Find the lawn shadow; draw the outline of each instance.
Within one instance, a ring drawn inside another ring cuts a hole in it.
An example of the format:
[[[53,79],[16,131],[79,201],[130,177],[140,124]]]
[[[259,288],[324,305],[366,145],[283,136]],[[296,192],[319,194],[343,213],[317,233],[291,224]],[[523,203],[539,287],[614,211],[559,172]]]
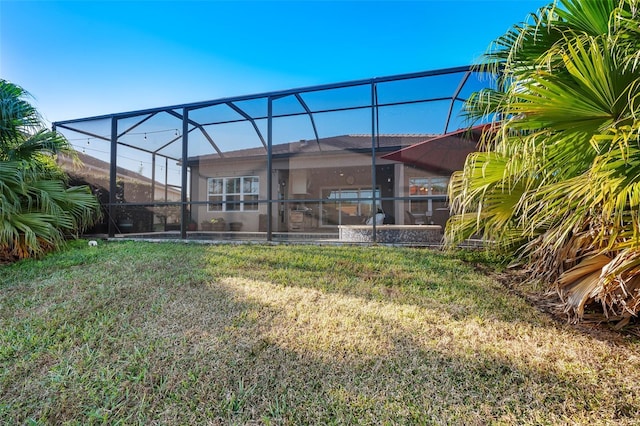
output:
[[[597,363],[609,356],[621,356],[615,349],[604,346],[594,349],[584,345],[584,353],[576,356],[574,352],[580,342],[598,345],[580,337],[567,348],[557,349],[572,336],[551,326],[513,328],[512,324],[500,321],[485,327],[481,322],[456,321],[455,325],[439,319],[427,308],[386,303],[310,289],[286,287],[252,280],[229,278],[213,284],[217,297],[226,297],[234,307],[224,313],[224,322],[183,323],[182,333],[190,335],[188,345],[201,361],[195,398],[202,402],[218,395],[214,420],[242,423],[268,420],[288,424],[381,424],[426,424],[552,423],[601,421],[605,419],[631,425],[640,410],[638,389],[598,371]],[[598,355],[591,365],[583,360]],[[216,368],[201,368],[212,363]],[[231,403],[235,410],[225,409]]]
[[[276,246],[258,246],[245,251],[242,247],[210,247],[206,254],[208,270],[215,277],[239,277],[264,281],[279,285],[320,290],[325,293],[360,297],[367,300],[416,305],[438,310],[455,320],[479,318],[487,320],[522,321],[534,324],[539,322],[538,314],[521,298],[506,290],[501,283],[487,275],[477,271],[473,266],[437,250],[381,247],[362,247],[355,251],[350,247],[329,246],[325,247],[307,246],[297,247],[295,252]]]

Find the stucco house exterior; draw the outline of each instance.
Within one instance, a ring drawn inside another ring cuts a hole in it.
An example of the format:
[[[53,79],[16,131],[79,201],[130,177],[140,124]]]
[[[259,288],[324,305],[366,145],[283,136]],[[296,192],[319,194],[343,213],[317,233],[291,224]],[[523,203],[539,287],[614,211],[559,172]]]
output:
[[[192,211],[192,218],[200,224],[214,219],[242,223],[242,231],[265,231],[268,205],[256,201],[269,199],[289,201],[279,204],[272,226],[278,232],[329,232],[341,225],[361,225],[380,208],[385,214],[385,224],[436,224],[444,226],[449,213],[446,202],[447,187],[451,173],[462,168],[467,154],[475,150],[477,139],[471,134],[460,131],[445,135],[382,135],[372,140],[371,135],[344,135],[314,140],[303,140],[274,146],[272,150],[273,192],[269,198],[266,185],[266,154],[263,148],[255,148],[205,156],[190,159],[192,198],[202,200],[208,200],[208,204],[199,206]],[[376,145],[376,159],[374,167],[371,160],[372,143]],[[375,190],[376,206],[370,201]]]

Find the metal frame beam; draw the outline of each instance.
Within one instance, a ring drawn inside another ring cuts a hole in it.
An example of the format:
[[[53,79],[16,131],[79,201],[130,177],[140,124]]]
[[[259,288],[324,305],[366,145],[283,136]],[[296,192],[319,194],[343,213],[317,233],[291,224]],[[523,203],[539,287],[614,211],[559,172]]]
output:
[[[296,93],[295,96],[298,101],[304,109],[309,117],[311,122],[317,145],[319,150],[322,151],[319,140],[319,138],[313,115],[311,111],[299,93]]]
[[[232,102],[227,102],[226,105],[227,105],[251,123],[265,150],[267,150],[267,144],[264,138],[256,124],[254,119],[244,111]],[[237,122],[241,122],[240,120]]]
[[[117,141],[117,119],[112,116],[111,123],[111,132],[110,173],[109,186],[108,229],[108,236],[112,239],[115,235],[116,221],[115,214],[115,209],[117,186]]]
[[[197,109],[223,103],[257,99],[270,97],[274,99],[285,96],[308,92],[320,91],[328,89],[333,89],[393,81],[465,72],[471,70],[471,66],[462,66],[443,69],[411,73],[357,80],[291,89],[264,93],[218,99],[206,101],[169,106],[112,114],[56,122],[56,124],[62,124],[76,122],[101,120],[102,119],[109,119],[114,116],[120,119],[135,116],[177,109]]]
[[[178,135],[165,144],[158,148],[155,152],[157,153],[161,150],[165,148],[178,140],[182,138],[182,135]],[[194,127],[190,129],[189,132],[196,130],[196,128]],[[163,155],[164,156],[163,154],[159,154],[159,155]]]
[[[372,240],[375,244],[377,240],[377,225],[376,217],[377,213],[376,206],[377,202],[376,193],[376,183],[377,179],[376,172],[376,149],[379,142],[378,137],[379,122],[377,100],[378,100],[377,89],[377,84],[372,82],[371,87],[371,133],[371,172],[372,180],[371,184],[372,190],[372,206],[371,210],[372,216]]]
[[[471,70],[468,70],[463,76],[456,90],[451,98],[451,101],[446,120],[444,130],[444,134],[448,133],[448,128],[453,110],[454,105],[457,99],[460,92],[466,83],[471,74]]]
[[[181,187],[181,238],[186,240],[187,234],[187,227],[189,222],[187,200],[188,175],[187,172],[188,150],[188,127],[189,123],[188,114],[189,110],[185,108],[183,111],[182,120],[182,154]]]
[[[126,130],[119,134],[118,137],[119,138],[125,135],[130,131],[134,129],[158,114],[159,112],[160,111],[152,113],[146,117],[130,127]]]
[[[267,204],[268,208],[267,217],[267,241],[272,241],[272,231],[273,211],[273,195],[272,191],[273,185],[272,167],[273,169],[272,159],[273,125],[272,115],[273,107],[273,98],[269,97],[267,107],[267,116],[268,114],[267,123],[267,196],[268,200]]]
[[[83,130],[70,127],[69,126],[64,124],[57,123],[53,125],[57,128],[58,127],[62,128],[89,136],[95,139],[99,139],[104,141],[111,142],[113,138],[113,136],[107,137]]]
[[[55,126],[79,133],[84,134],[91,137],[91,138],[98,139],[108,142],[112,142],[112,138],[108,138],[94,133],[78,129],[72,128],[66,125],[62,124],[58,124]],[[150,154],[156,154],[158,153],[159,150],[153,151],[149,150],[127,143],[120,141],[119,140],[118,145],[124,146]],[[176,161],[179,161],[179,159],[162,154],[158,154]],[[168,145],[165,145],[159,149],[161,149]],[[177,138],[172,141],[178,140]],[[117,117],[113,117],[114,119]]]
[[[210,144],[216,151],[220,157],[224,157],[224,155],[212,138],[200,123],[198,123],[192,120],[186,120],[179,114],[174,111],[170,110],[168,113],[182,120],[183,120],[183,136],[185,131],[185,128],[189,129],[187,123],[192,125],[200,131]],[[190,109],[184,108],[185,113]]]
[[[420,103],[438,102],[451,100],[451,97],[445,97],[414,100],[383,103],[378,104],[379,107],[386,107],[404,105],[408,105]],[[329,113],[372,108],[370,104],[366,105],[362,105],[350,107],[334,108],[311,111],[314,114]],[[230,120],[202,123],[201,126],[211,126],[225,124],[240,123],[246,121],[243,119],[238,119],[234,120]],[[282,118],[299,116],[308,114],[305,112],[300,112],[272,115],[272,118]],[[260,116],[258,117],[252,117],[253,120],[266,120],[268,116]],[[466,101],[462,98],[456,98],[455,101]]]

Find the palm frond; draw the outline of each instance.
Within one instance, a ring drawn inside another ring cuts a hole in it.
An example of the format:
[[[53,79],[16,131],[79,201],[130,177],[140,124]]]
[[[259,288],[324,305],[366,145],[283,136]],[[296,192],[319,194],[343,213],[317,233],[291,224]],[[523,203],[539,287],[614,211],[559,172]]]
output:
[[[66,236],[74,236],[94,222],[100,213],[100,207],[96,198],[90,192],[88,187],[76,187],[68,188],[66,176],[53,160],[54,155],[61,153],[71,156],[75,155],[68,142],[60,135],[45,129],[35,108],[26,100],[28,93],[18,86],[0,79],[0,253],[1,257],[20,258],[40,255],[46,251],[61,246]]]
[[[22,141],[26,135],[30,134],[35,130],[41,128],[41,120],[35,108],[26,100],[30,95],[21,87],[0,78],[0,160],[4,152]]]
[[[545,6],[527,22],[517,25],[495,42],[479,68],[502,73],[498,90],[480,92],[470,98],[465,112],[470,119],[494,122],[499,128],[487,135],[481,151],[468,157],[463,170],[452,177],[448,191],[454,216],[447,222],[446,237],[449,245],[476,233],[490,239],[499,247],[511,247],[527,265],[532,276],[556,284],[566,303],[567,310],[580,317],[587,305],[600,303],[605,312],[619,319],[638,314],[640,307],[640,104],[640,0],[560,0],[559,5]]]
[[[58,133],[43,129],[41,129],[34,134],[27,137],[19,144],[8,149],[5,154],[7,161],[24,160],[28,160],[38,155],[47,155],[51,156],[62,153],[69,155],[74,155],[75,151],[64,137]]]

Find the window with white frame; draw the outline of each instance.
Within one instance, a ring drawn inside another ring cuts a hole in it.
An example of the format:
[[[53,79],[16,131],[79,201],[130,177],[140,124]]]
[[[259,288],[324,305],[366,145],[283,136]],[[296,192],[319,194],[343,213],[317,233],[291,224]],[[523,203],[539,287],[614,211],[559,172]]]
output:
[[[259,197],[259,177],[255,176],[244,176],[240,177],[232,177],[208,178],[208,211],[258,211],[258,206],[257,201]]]
[[[447,194],[449,178],[444,176],[435,176],[433,177],[422,177],[409,179],[410,209],[412,212],[425,213],[429,214],[436,208],[444,204],[444,200]]]

